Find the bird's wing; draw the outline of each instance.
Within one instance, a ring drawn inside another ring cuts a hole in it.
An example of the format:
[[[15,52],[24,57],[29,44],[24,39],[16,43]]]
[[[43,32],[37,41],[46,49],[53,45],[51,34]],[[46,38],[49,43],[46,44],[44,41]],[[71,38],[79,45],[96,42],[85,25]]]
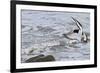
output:
[[[76,23],[77,27],[81,30],[82,30],[82,25],[79,21],[72,17],[72,18]]]

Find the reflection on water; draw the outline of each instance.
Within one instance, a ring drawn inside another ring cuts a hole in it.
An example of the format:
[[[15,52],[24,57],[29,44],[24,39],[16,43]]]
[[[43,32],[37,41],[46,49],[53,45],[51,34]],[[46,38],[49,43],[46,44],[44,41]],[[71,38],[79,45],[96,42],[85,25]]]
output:
[[[21,47],[22,49],[21,54],[22,62],[25,62],[25,60],[29,59],[29,58],[43,54],[46,56],[47,55],[52,55],[56,60],[57,61],[62,61],[79,60],[86,60],[90,59],[90,43],[89,41],[86,43],[81,42],[69,44],[68,42],[71,40],[65,38],[65,37],[61,34],[66,33],[76,28],[77,28],[73,21],[72,22],[71,16],[72,16],[78,19],[83,25],[83,31],[89,34],[90,32],[90,27],[89,20],[90,22],[89,15],[91,14],[87,13],[76,13],[60,12],[56,12],[34,11],[28,11],[24,10],[23,12],[22,10],[22,31],[21,36],[22,41],[21,42],[22,46]]]

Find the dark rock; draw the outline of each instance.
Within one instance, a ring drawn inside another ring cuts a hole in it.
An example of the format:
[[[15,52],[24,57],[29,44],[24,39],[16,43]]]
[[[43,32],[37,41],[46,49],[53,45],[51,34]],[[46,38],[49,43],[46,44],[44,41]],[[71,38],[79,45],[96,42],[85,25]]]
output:
[[[37,59],[37,62],[46,62],[51,61],[55,61],[55,59],[52,55],[48,55],[48,56]]]
[[[45,55],[38,55],[40,56],[33,57],[25,61],[26,63],[33,62],[46,62],[51,61],[55,61],[55,58],[51,55],[43,56]]]
[[[41,54],[41,55],[34,57],[30,58],[24,62],[28,63],[31,62],[37,62],[35,61],[41,57],[43,57],[45,56]]]

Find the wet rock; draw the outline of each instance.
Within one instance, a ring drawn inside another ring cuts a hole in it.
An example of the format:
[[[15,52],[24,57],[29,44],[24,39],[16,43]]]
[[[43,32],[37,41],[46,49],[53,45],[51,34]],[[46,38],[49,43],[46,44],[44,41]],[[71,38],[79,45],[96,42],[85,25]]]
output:
[[[55,59],[52,55],[48,55],[48,56],[41,58],[37,59],[37,62],[44,62],[51,61],[55,61]]]
[[[31,62],[37,62],[35,61],[41,57],[44,57],[44,55],[40,54],[42,55],[39,55],[35,57],[30,58],[24,62],[28,63]]]
[[[40,56],[33,57],[25,61],[26,63],[33,62],[46,62],[51,61],[55,61],[55,58],[51,55],[43,56],[45,55],[38,55]]]

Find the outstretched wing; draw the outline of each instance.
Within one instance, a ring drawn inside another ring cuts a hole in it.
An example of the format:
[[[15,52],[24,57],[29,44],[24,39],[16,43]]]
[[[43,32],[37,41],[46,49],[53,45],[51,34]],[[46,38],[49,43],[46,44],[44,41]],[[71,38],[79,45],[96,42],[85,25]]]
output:
[[[76,23],[77,27],[81,30],[82,30],[82,25],[79,21],[72,17],[72,18]]]

